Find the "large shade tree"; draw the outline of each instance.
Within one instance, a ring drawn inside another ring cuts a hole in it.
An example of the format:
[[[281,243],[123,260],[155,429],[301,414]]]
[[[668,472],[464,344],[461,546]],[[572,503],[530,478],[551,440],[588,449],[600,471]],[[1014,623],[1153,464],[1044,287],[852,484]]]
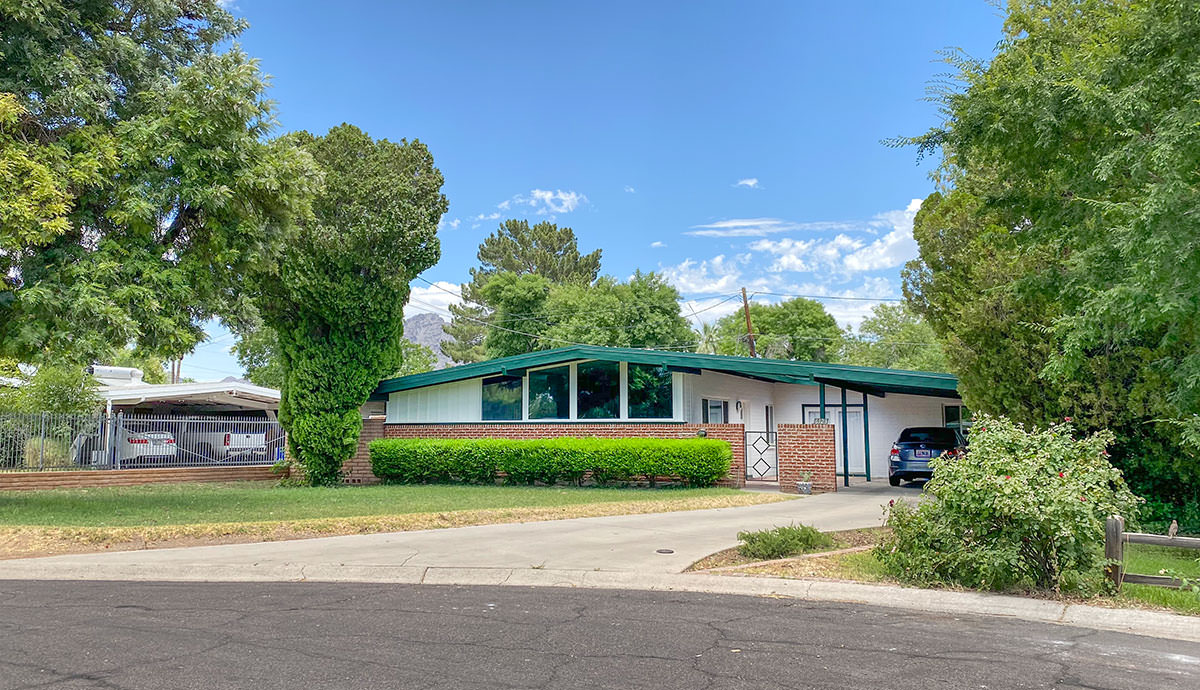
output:
[[[436,233],[438,221],[449,205],[440,191],[443,180],[428,149],[419,142],[374,140],[356,127],[341,124],[322,137],[300,132],[287,138],[312,156],[323,174],[324,186],[313,202],[311,217],[303,219],[259,277],[259,306],[265,323],[275,331],[283,375],[281,415],[293,454],[302,463],[311,482],[321,484],[338,481],[343,462],[353,454],[361,428],[360,407],[380,380],[396,372],[402,365],[403,310],[412,278],[438,261],[440,248]]]
[[[818,301],[802,298],[796,298],[772,304],[755,302],[749,305],[757,356],[767,358],[812,361],[830,361],[841,347],[843,334],[836,321]],[[738,310],[719,319],[716,324],[717,334],[715,349],[718,354],[748,356],[750,352],[744,311]]]
[[[145,0],[137,2],[42,0],[6,0],[0,10],[0,353],[27,361],[97,359],[128,344],[164,357],[183,355],[203,338],[202,322],[216,315],[235,319],[245,273],[266,257],[280,227],[302,210],[312,180],[310,159],[286,142],[269,142],[265,137],[274,126],[274,111],[265,96],[265,81],[256,64],[237,49],[220,50],[245,27],[213,0]]]
[[[931,326],[906,305],[881,303],[872,308],[870,315],[865,318],[856,330],[847,332],[843,347],[837,358],[838,362],[855,365],[918,371],[948,372],[948,365],[938,337]]]
[[[582,255],[573,229],[545,221],[531,225],[526,220],[510,219],[502,222],[499,228],[480,243],[477,255],[480,265],[471,270],[471,281],[462,286],[463,304],[452,305],[450,309],[452,320],[444,329],[453,339],[442,343],[442,350],[457,362],[480,361],[488,356],[484,343],[493,306],[488,303],[483,287],[494,274],[540,275],[552,284],[570,284],[589,285],[597,279],[600,269],[601,249]]]
[[[556,284],[539,274],[506,272],[494,274],[481,290],[483,298],[493,306],[483,345],[487,357],[499,357],[558,347],[573,343],[640,348],[691,348],[692,330],[680,313],[678,291],[657,274],[638,271],[625,283],[605,275],[591,284],[576,283]]]
[[[942,94],[945,123],[914,141],[923,153],[941,150],[940,189],[923,204],[914,228],[921,259],[906,270],[905,294],[943,339],[952,369],[959,374],[965,401],[974,408],[1042,424],[1068,415],[1087,430],[1110,426],[1118,437],[1112,453],[1138,491],[1179,503],[1200,502],[1200,222],[1200,21],[1200,4],[1193,1],[1117,2],[1110,0],[1010,0],[1002,40],[990,65],[956,56],[961,86]]]

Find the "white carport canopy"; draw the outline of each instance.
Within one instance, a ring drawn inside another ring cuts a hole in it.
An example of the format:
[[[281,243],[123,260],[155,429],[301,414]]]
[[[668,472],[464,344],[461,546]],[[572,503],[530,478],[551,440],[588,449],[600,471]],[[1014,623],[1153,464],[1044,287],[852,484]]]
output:
[[[146,404],[174,405],[184,407],[260,410],[278,410],[281,395],[278,390],[241,382],[226,381],[171,384],[148,384],[100,388],[98,394],[110,406],[134,406]]]

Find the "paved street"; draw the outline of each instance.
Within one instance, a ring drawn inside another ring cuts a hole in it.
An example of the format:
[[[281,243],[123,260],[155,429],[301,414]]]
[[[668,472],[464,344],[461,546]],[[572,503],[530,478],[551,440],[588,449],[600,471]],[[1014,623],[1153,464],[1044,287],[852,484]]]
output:
[[[996,618],[931,614],[843,604],[820,604],[781,599],[671,593],[493,587],[450,587],[299,583],[178,584],[0,582],[0,689],[43,688],[213,689],[378,688],[791,688],[1139,688],[1165,690],[1200,687],[1200,645]]]
[[[892,488],[880,480],[844,490],[781,503],[723,509],[480,526],[426,531],[347,536],[282,542],[60,556],[47,558],[0,561],[0,578],[46,577],[161,580],[198,579],[299,579],[306,567],[312,572],[358,566],[402,568],[418,575],[427,568],[497,568],[677,573],[708,554],[735,545],[737,532],[802,522],[826,531],[881,525],[884,505],[892,498],[918,498],[919,487]]]

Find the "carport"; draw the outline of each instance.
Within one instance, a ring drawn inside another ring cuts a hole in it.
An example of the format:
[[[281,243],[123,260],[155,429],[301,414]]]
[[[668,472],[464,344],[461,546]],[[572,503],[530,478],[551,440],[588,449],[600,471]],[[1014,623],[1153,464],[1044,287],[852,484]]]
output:
[[[885,398],[889,393],[928,397],[961,399],[957,389],[958,380],[953,375],[925,372],[913,372],[885,369],[874,370],[862,367],[841,367],[834,365],[816,365],[811,378],[819,384],[819,406],[821,419],[828,419],[827,412],[826,386],[832,386],[840,390],[840,403],[834,405],[841,419],[840,429],[843,469],[843,486],[850,486],[850,476],[865,476],[867,481],[871,481],[870,452],[869,397]],[[849,436],[847,420],[848,409],[847,390],[855,391],[861,394],[863,441],[865,452],[865,472],[861,475],[852,475],[849,466]]]

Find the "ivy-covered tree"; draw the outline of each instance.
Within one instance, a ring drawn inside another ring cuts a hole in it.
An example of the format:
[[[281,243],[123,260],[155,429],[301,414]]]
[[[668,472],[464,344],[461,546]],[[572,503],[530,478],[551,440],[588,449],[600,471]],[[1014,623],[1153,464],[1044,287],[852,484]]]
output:
[[[605,276],[591,284],[575,283],[555,284],[539,274],[506,272],[494,274],[481,289],[482,297],[493,307],[484,342],[486,357],[499,357],[564,346],[571,343],[644,348],[690,348],[693,335],[688,323],[680,314],[678,291],[657,274],[637,271],[627,283]]]
[[[280,354],[277,335],[272,328],[260,322],[252,328],[239,331],[237,341],[231,350],[245,372],[246,378],[257,385],[279,389],[283,388],[285,376],[283,364]],[[401,357],[400,368],[385,377],[401,376],[434,370],[437,361],[435,353],[429,347],[413,342],[402,336],[399,342]]]
[[[453,339],[442,343],[443,352],[457,362],[479,361],[488,358],[484,344],[492,305],[488,303],[482,288],[493,275],[505,272],[521,275],[534,274],[541,276],[553,284],[590,284],[596,280],[600,270],[601,250],[580,254],[577,239],[572,229],[544,221],[531,226],[526,220],[510,219],[502,222],[499,228],[480,243],[477,256],[481,266],[471,269],[471,281],[462,286],[463,304],[450,305],[452,320],[444,329]]]
[[[275,122],[264,79],[255,63],[237,49],[219,50],[245,28],[214,0],[145,0],[137,2],[42,0],[11,0],[0,4],[0,277],[0,353],[28,362],[50,359],[97,360],[113,348],[129,344],[164,357],[183,355],[204,337],[200,323],[215,315],[234,319],[245,273],[265,259],[280,226],[302,210],[313,178],[309,158],[288,143],[265,140]]]
[[[1117,435],[1112,454],[1137,492],[1182,504],[1200,501],[1200,283],[1200,135],[1200,5],[1190,0],[1115,2],[1108,0],[1010,0],[998,52],[989,65],[955,56],[961,84],[941,95],[946,122],[913,141],[923,154],[941,150],[940,189],[924,203],[913,228],[922,258],[906,270],[905,294],[943,339],[952,370],[959,374],[965,400],[972,408],[1042,425],[1068,415],[1087,431],[1108,427]]]
[[[766,358],[811,361],[829,361],[841,346],[843,334],[836,321],[819,302],[803,298],[796,298],[773,304],[751,303],[750,309],[757,356]],[[717,329],[716,350],[718,354],[750,356],[744,312],[739,310],[719,319],[716,324]]]
[[[353,454],[361,428],[360,408],[378,382],[402,366],[403,308],[408,299],[410,280],[438,261],[440,250],[436,225],[449,204],[440,191],[443,180],[428,149],[419,142],[374,140],[356,127],[341,124],[322,137],[300,132],[287,138],[310,154],[323,174],[324,186],[313,201],[312,215],[302,220],[259,277],[259,306],[265,323],[275,330],[283,373],[280,417],[287,430],[290,448],[314,485],[337,482],[343,462]]]
[[[843,348],[837,358],[840,363],[856,365],[919,371],[948,372],[948,365],[939,340],[931,326],[907,306],[900,304],[878,304],[872,310],[871,315],[865,318],[855,332],[847,332]]]

